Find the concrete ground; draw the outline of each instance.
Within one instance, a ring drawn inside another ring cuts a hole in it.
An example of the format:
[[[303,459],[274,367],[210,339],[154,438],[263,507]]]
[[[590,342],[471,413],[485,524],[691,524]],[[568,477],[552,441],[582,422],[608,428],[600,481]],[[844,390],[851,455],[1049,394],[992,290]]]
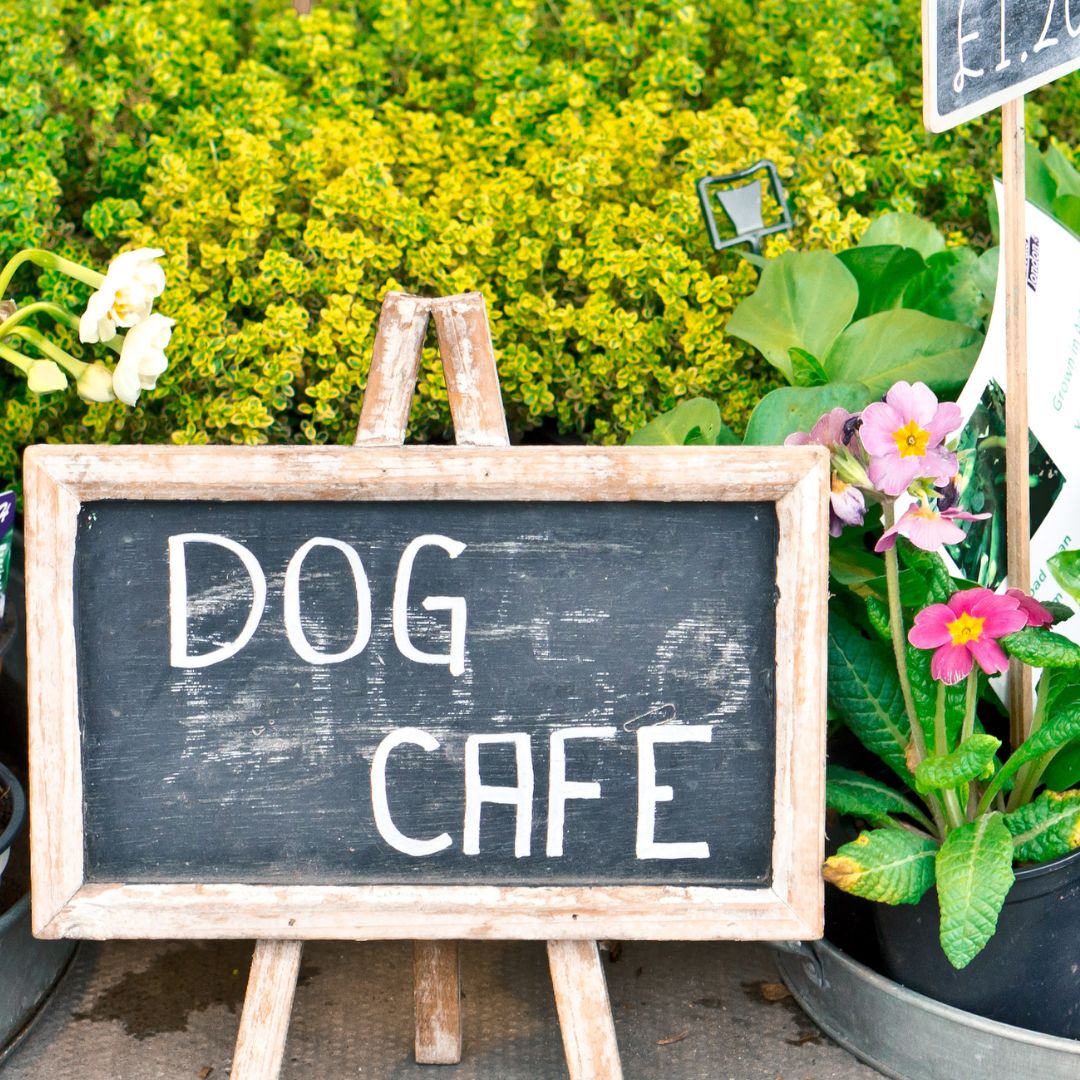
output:
[[[464,1058],[459,1066],[418,1067],[411,1057],[411,947],[397,943],[313,943],[306,946],[282,1074],[283,1080],[405,1080],[544,1080],[566,1076],[543,943],[468,943],[463,946]],[[0,1080],[227,1080],[251,954],[250,942],[85,942],[50,1005],[0,1065]],[[880,1075],[854,1059],[815,1028],[780,985],[768,948],[752,943],[627,943],[605,964],[626,1080],[872,1080]]]

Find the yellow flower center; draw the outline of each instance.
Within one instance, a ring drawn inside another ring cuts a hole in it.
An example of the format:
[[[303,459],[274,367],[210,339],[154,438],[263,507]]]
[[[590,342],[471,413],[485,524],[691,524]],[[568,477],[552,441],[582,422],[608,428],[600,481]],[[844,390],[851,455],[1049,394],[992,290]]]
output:
[[[930,432],[919,427],[915,421],[911,420],[903,427],[893,432],[893,437],[901,457],[914,456],[920,456],[925,455],[930,437]]]
[[[110,310],[110,315],[115,322],[119,322],[129,317],[135,309],[135,304],[127,299],[125,297],[123,290],[117,290],[114,297],[113,304]]]
[[[964,612],[955,620],[946,624],[952,638],[952,645],[958,646],[979,640],[986,618],[976,617]]]

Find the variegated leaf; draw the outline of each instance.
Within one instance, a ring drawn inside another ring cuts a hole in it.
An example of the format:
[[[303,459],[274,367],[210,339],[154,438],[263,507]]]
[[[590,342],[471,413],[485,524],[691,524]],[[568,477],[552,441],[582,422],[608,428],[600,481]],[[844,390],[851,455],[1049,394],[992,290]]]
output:
[[[827,859],[823,871],[825,879],[845,891],[869,900],[891,904],[917,903],[933,884],[937,843],[929,837],[906,830],[884,828],[864,832],[854,841],[840,847],[836,854]]]
[[[1012,837],[1015,860],[1021,862],[1043,862],[1063,856],[1080,846],[1080,789],[1062,792],[1046,791],[1030,803],[1005,816],[1004,821]]]

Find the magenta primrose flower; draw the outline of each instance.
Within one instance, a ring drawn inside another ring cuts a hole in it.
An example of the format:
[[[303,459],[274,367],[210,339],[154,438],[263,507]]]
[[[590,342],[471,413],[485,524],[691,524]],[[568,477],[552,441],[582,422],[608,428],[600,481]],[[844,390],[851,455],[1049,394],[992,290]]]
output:
[[[1054,622],[1054,617],[1050,611],[1031,596],[1016,588],[1011,588],[1006,591],[1006,595],[1017,599],[1020,611],[1026,615],[1028,627],[1040,627],[1050,625]]]
[[[827,447],[833,453],[833,470],[831,476],[829,526],[830,536],[839,537],[845,525],[862,525],[866,510],[865,498],[858,486],[842,478],[838,470],[840,456],[846,458],[858,473],[863,473],[863,467],[846,447],[851,438],[850,423],[856,416],[838,407],[821,416],[809,433],[796,431],[785,439],[785,445],[819,445]]]
[[[918,478],[944,482],[956,473],[956,456],[942,447],[945,437],[960,425],[962,416],[956,403],[939,403],[933,392],[925,384],[900,381],[891,387],[883,401],[872,403],[863,410],[859,436],[863,446],[870,455],[869,477],[873,484],[887,495],[898,496]]]
[[[966,533],[954,522],[958,520],[973,521],[992,517],[990,513],[973,514],[951,508],[941,511],[935,509],[925,502],[920,502],[907,510],[896,523],[883,533],[874,550],[880,553],[895,546],[898,534],[906,537],[912,544],[926,551],[936,551],[946,544],[956,544],[966,540]]]
[[[935,649],[931,662],[931,677],[950,685],[960,682],[968,676],[975,661],[987,675],[1003,673],[1008,667],[1007,657],[998,643],[998,639],[1028,626],[1028,618],[1015,596],[996,594],[987,588],[977,587],[952,594],[946,604],[934,604],[918,612],[908,636],[909,642],[919,649]]]

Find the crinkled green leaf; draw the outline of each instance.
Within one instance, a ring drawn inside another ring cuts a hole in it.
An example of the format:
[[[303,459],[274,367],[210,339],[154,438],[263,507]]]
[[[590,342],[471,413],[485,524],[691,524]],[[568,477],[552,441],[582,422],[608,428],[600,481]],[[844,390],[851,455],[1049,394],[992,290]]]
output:
[[[892,652],[879,642],[870,640],[842,618],[831,612],[829,622],[828,661],[828,693],[830,702],[847,726],[866,747],[888,765],[909,787],[913,781],[906,763],[905,754],[910,732]]]
[[[995,778],[994,786],[998,787],[1004,779],[1010,777],[1027,762],[1036,760],[1080,737],[1080,705],[1073,704],[1066,708],[1056,708],[1036,731],[1026,739],[1008,759]]]
[[[693,440],[695,428],[699,433],[697,441],[707,445],[739,443],[738,439],[722,421],[719,407],[714,401],[704,398],[695,398],[681,403],[671,410],[658,416],[634,433],[628,440],[629,445],[684,445]]]
[[[1062,588],[1075,600],[1080,601],[1080,550],[1071,550],[1057,553],[1049,558],[1048,565],[1054,578]]]
[[[917,903],[934,882],[937,843],[929,837],[906,830],[884,828],[864,832],[854,841],[841,846],[835,854],[826,860],[823,871],[825,879],[844,891],[869,900],[896,905]]]
[[[1068,639],[1046,628],[1036,627],[1028,627],[1000,639],[1000,643],[1006,653],[1034,667],[1051,668],[1080,668],[1080,646]]]
[[[793,376],[789,350],[793,347],[803,349],[817,357],[824,357],[853,316],[858,302],[858,287],[854,277],[835,255],[824,251],[802,252],[789,251],[768,261],[762,270],[757,290],[736,308],[726,326],[726,332],[751,344],[790,381]]]
[[[899,307],[905,287],[909,281],[924,270],[926,264],[917,250],[895,244],[877,244],[852,248],[839,252],[838,256],[857,281],[859,298],[853,322],[876,312]]]
[[[960,323],[933,317],[922,312],[908,309],[896,309],[875,314],[854,323],[845,330],[825,357],[825,366],[832,381],[862,381],[875,396],[886,393],[897,380],[921,381],[940,392],[958,387],[968,378],[984,339],[981,333]]]
[[[1063,856],[1080,846],[1080,791],[1071,790],[1062,792],[1045,791],[1030,803],[1003,817],[1013,841],[1015,860],[1019,862],[1043,862]]]
[[[940,555],[935,552],[924,551],[902,538],[898,541],[898,551],[900,560],[905,567],[918,572],[925,579],[927,603],[944,603],[957,591],[961,583],[960,579],[954,578]]]
[[[958,788],[963,784],[992,775],[994,756],[1001,744],[1000,740],[987,734],[977,733],[971,735],[950,753],[941,757],[928,757],[916,767],[915,780],[916,790],[922,795],[932,791]]]
[[[909,682],[913,699],[929,752],[936,753],[936,740],[934,720],[936,714],[938,690],[941,684],[930,675],[932,651],[919,649],[909,643],[905,646]],[[966,690],[964,682],[945,687],[945,723],[949,745],[953,745],[958,737],[964,720],[966,705]]]
[[[871,625],[884,642],[891,643],[891,629],[889,615],[889,610],[887,602],[871,595],[864,598],[868,619]]]
[[[993,935],[1001,908],[1014,880],[1012,836],[1000,813],[992,812],[950,831],[936,857],[937,891],[941,915],[940,938],[942,948],[953,967],[961,970],[979,953]]]
[[[924,259],[945,248],[945,238],[933,224],[915,215],[904,212],[893,212],[881,215],[873,221],[860,240],[859,247],[890,244],[915,249]]]
[[[780,445],[789,434],[799,431],[809,431],[821,416],[835,407],[841,407],[856,413],[875,397],[863,384],[831,382],[827,385],[811,387],[782,387],[766,394],[756,406],[749,420],[744,441],[750,445]]]
[[[884,784],[861,773],[834,765],[828,765],[826,776],[826,804],[839,813],[863,819],[877,825],[892,825],[892,815],[903,815],[911,818],[929,829],[933,827],[926,815],[913,801]]]

